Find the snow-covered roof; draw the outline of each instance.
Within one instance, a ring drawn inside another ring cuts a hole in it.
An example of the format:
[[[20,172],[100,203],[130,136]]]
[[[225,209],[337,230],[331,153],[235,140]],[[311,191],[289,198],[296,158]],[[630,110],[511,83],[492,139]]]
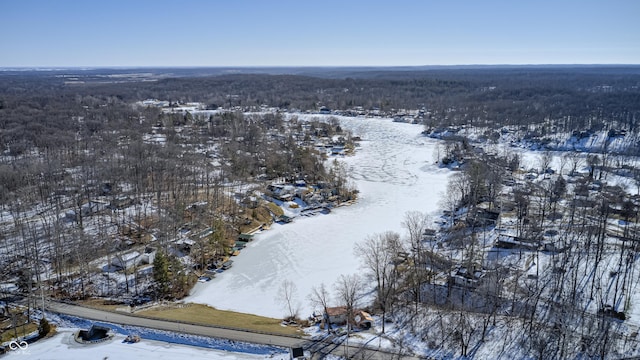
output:
[[[137,251],[127,253],[123,254],[117,257],[125,261],[129,261],[138,257],[141,254]]]

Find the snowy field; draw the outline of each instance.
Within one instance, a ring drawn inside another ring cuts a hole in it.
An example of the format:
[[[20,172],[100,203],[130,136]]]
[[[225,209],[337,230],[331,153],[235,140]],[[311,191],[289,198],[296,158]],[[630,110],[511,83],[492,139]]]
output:
[[[199,347],[144,339],[138,343],[132,344],[124,342],[126,335],[116,335],[112,340],[97,344],[87,345],[81,345],[73,340],[73,334],[78,329],[61,329],[60,333],[51,338],[39,341],[30,345],[27,349],[13,351],[6,355],[5,359],[35,359],[57,360],[116,359],[139,360],[152,358],[156,360],[189,359],[227,360],[290,359],[288,353],[273,355],[260,355],[210,349]]]
[[[268,359],[282,360],[289,359],[288,349],[271,346],[253,344],[213,338],[131,326],[122,326],[110,323],[96,322],[70,316],[64,316],[48,313],[47,318],[57,325],[57,334],[50,338],[37,341],[22,349],[17,349],[8,353],[4,358],[13,359],[80,360],[93,359],[121,359],[132,360],[152,358],[156,360],[171,359],[251,360]],[[103,326],[111,329],[115,335],[112,339],[98,344],[84,345],[77,343],[74,339],[74,334],[80,329],[88,329],[94,324]],[[128,343],[123,340],[130,334],[138,335],[142,340],[137,343]],[[338,357],[331,357],[327,360],[336,360]]]
[[[284,280],[291,280],[296,284],[297,292],[296,300],[300,307],[299,315],[304,318],[314,311],[307,299],[312,287],[324,283],[330,290],[340,275],[362,272],[359,261],[353,254],[354,244],[363,240],[367,235],[390,230],[405,234],[401,225],[405,212],[415,210],[435,214],[444,191],[451,171],[434,166],[434,156],[437,140],[421,136],[422,126],[393,122],[389,119],[341,118],[341,126],[362,138],[361,146],[357,150],[355,156],[340,158],[347,165],[354,184],[360,192],[359,199],[356,204],[336,209],[330,214],[296,218],[293,223],[284,225],[274,224],[272,229],[259,234],[235,260],[233,268],[219,275],[210,282],[197,284],[192,294],[183,301],[208,304],[219,309],[232,310],[278,318],[283,317],[286,313],[278,296],[278,289]]]

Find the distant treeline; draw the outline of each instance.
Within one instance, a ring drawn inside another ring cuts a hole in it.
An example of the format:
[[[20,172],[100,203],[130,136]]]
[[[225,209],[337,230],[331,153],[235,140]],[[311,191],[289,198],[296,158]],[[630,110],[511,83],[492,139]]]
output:
[[[224,71],[170,70],[112,70],[6,71],[0,74],[0,149],[20,152],[30,146],[53,146],[78,132],[89,132],[111,127],[122,130],[135,126],[140,111],[130,107],[132,102],[152,98],[180,102],[201,102],[210,107],[239,107],[245,109],[262,105],[291,109],[316,111],[323,106],[333,109],[360,107],[389,113],[397,109],[426,109],[425,124],[433,127],[469,124],[495,127],[549,123],[562,132],[606,127],[633,131],[640,116],[640,66],[583,67],[497,67],[425,69],[325,68],[291,69],[291,73],[312,75],[281,75],[286,69],[263,69],[276,74],[229,74]],[[158,111],[148,110],[147,121],[159,115]],[[81,116],[81,122],[71,120]]]

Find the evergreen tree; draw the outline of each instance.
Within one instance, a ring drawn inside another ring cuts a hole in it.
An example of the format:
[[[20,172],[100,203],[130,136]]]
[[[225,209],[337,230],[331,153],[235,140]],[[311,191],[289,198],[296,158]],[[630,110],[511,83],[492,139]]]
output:
[[[39,325],[39,335],[40,337],[44,337],[48,334],[49,334],[51,330],[51,326],[47,319],[44,317],[43,316],[40,320]]]
[[[156,288],[159,296],[164,297],[168,295],[169,291],[170,278],[169,273],[169,262],[167,256],[162,251],[158,251],[155,257],[153,264],[153,277],[156,283]]]

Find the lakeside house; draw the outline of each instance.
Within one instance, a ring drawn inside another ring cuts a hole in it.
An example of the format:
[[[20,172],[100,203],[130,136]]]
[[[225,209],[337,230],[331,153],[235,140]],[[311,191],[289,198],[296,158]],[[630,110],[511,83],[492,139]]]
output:
[[[243,242],[248,242],[253,241],[254,235],[252,234],[242,233],[238,235],[238,239],[236,240]]]
[[[349,319],[347,317],[348,314],[347,307],[343,306],[336,307],[331,307],[327,308],[325,313],[323,317],[323,322],[322,326],[324,327],[324,323],[327,321],[333,325],[346,325],[348,319],[350,324],[354,325],[362,329],[370,329],[373,325],[373,319],[370,314],[364,311],[359,309],[353,311]]]
[[[223,270],[227,270],[231,268],[233,263],[233,260],[228,260],[221,264],[222,271]]]

